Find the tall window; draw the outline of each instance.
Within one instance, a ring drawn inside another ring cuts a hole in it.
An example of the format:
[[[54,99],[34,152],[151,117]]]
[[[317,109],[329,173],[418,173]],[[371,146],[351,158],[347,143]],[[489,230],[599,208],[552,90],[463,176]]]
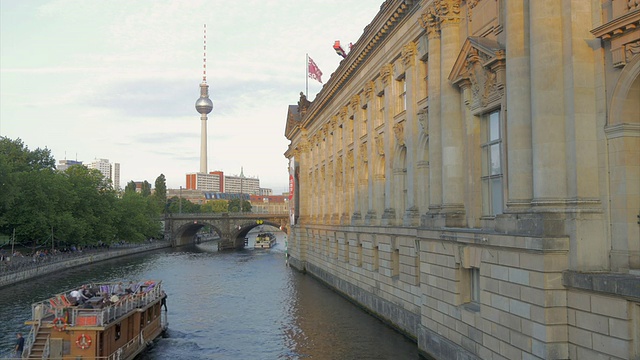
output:
[[[398,80],[398,106],[397,113],[400,113],[406,110],[407,106],[407,86],[405,77],[404,75],[399,79]]]
[[[482,151],[482,182],[483,204],[483,214],[489,216],[494,216],[503,212],[503,172],[501,128],[500,111],[497,110],[485,116],[484,123],[484,130],[485,142],[481,145]]]
[[[471,284],[470,293],[470,301],[479,304],[480,302],[480,269],[473,267],[469,269],[470,273],[470,286]]]
[[[384,122],[385,101],[384,94],[380,94],[382,95],[378,95],[378,115],[375,122],[374,127],[375,128],[376,128]]]

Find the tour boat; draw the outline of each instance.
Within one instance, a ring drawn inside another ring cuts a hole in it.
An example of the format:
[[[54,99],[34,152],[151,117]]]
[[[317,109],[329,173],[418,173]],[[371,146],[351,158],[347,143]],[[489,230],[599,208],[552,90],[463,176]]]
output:
[[[161,306],[166,300],[166,295],[162,289],[161,281],[142,281],[144,282],[114,283],[91,284],[55,295],[44,301],[32,304],[32,319],[25,323],[31,326],[30,334],[25,337],[25,346],[22,355],[22,359],[90,359],[123,360],[133,359],[168,328],[166,312],[161,310]],[[78,303],[72,295],[79,295],[75,291],[84,291],[85,296]]]
[[[266,249],[270,248],[275,245],[276,241],[276,237],[272,233],[268,232],[264,233],[259,233],[256,237],[255,246],[253,247],[257,248]]]

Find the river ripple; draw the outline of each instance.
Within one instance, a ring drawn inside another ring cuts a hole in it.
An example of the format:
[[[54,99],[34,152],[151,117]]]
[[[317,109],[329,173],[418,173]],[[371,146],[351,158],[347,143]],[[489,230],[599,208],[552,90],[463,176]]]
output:
[[[282,234],[277,246],[269,250],[248,250],[229,252],[216,252],[212,244],[161,250],[72,269],[0,289],[0,357],[9,357],[17,330],[27,334],[30,329],[22,324],[30,315],[30,304],[48,297],[52,294],[89,282],[115,281],[129,279],[161,279],[168,294],[169,331],[140,359],[410,359],[419,359],[417,345],[386,326],[312,278],[285,266]]]

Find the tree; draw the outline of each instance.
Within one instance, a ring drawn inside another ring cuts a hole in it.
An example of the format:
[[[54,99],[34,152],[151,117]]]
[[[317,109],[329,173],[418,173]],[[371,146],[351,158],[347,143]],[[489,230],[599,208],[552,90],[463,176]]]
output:
[[[142,183],[141,190],[141,194],[143,197],[147,197],[151,195],[151,184],[146,180]]]
[[[240,212],[240,199],[235,198],[229,201],[228,207],[228,211],[231,212]],[[252,207],[250,202],[246,200],[242,200],[242,212],[251,212]]]
[[[160,174],[155,181],[155,190],[152,196],[157,204],[158,208],[161,209],[161,212],[166,212],[167,196],[166,197],[167,190],[166,183],[166,179],[164,175]]]
[[[192,203],[192,202],[186,199],[179,200],[181,198],[174,196],[168,200],[167,212],[177,214],[181,212],[184,213],[198,213],[202,212],[201,205]],[[180,206],[182,206],[182,211],[180,211]]]
[[[136,193],[136,188],[137,188],[136,184],[133,180],[129,182],[128,182],[124,189],[125,193]]]
[[[228,212],[228,202],[225,200],[210,200],[201,206],[201,212],[206,213],[223,213]]]

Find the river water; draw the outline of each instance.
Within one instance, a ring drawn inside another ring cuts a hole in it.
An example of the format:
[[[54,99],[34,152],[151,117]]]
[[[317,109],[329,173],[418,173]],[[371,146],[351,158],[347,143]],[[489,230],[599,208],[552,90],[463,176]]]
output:
[[[312,278],[286,266],[284,252],[285,235],[280,233],[276,247],[266,250],[250,249],[256,234],[250,234],[249,248],[241,251],[217,252],[214,242],[174,249],[165,249],[71,269],[0,289],[0,358],[8,358],[15,341],[15,333],[20,331],[28,335],[29,329],[24,323],[31,315],[30,304],[45,299],[51,295],[85,283],[134,279],[160,279],[167,294],[169,331],[138,359],[419,359],[417,345],[393,330]]]

